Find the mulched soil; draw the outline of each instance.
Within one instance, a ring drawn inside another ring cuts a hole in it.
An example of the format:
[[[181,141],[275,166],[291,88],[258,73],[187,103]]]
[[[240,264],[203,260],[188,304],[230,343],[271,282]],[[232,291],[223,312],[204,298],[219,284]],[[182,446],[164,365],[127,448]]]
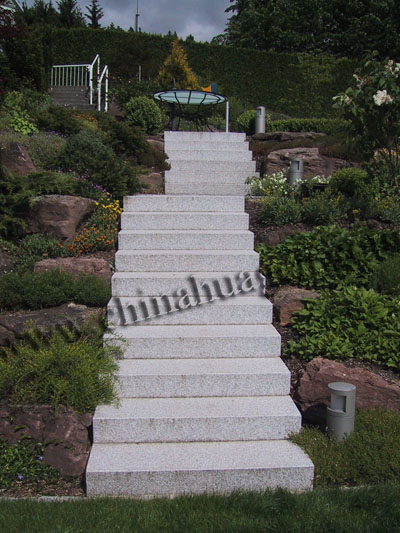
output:
[[[17,482],[15,487],[6,491],[0,491],[0,500],[2,497],[13,498],[35,498],[44,496],[51,497],[82,497],[86,496],[85,490],[81,480],[74,478],[72,479],[62,479],[53,485],[46,484],[46,482],[40,482],[34,485],[26,485],[22,482]]]

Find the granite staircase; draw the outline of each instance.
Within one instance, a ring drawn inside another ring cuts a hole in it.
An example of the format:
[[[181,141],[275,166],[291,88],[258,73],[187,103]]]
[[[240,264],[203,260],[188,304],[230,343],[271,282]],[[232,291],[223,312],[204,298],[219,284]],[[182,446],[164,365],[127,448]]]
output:
[[[83,111],[96,111],[96,105],[91,105],[89,102],[89,88],[86,86],[54,86],[50,88],[49,95],[51,99],[56,105],[64,107],[71,107]]]
[[[165,132],[165,147],[172,168],[166,174],[166,195],[142,195],[125,198],[115,272],[112,281],[112,298],[108,306],[109,331],[104,341],[122,344],[125,356],[119,363],[118,383],[120,406],[98,406],[93,421],[94,442],[86,472],[88,496],[169,496],[188,493],[216,492],[223,493],[235,490],[259,490],[281,487],[296,491],[312,488],[313,464],[301,450],[286,439],[301,428],[301,417],[290,397],[290,373],[280,358],[280,336],[272,325],[272,305],[263,295],[263,277],[258,273],[259,259],[253,248],[253,235],[248,229],[248,215],[243,211],[246,176],[255,175],[255,167],[243,134]]]

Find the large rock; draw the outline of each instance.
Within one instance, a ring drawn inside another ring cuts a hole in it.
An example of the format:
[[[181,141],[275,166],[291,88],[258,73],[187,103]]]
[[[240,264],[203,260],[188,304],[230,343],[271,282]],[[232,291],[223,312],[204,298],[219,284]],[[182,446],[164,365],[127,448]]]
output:
[[[10,255],[3,249],[1,245],[0,246],[0,274],[8,272],[12,270],[14,266],[13,260],[12,259]]]
[[[284,226],[272,228],[265,232],[260,235],[256,235],[257,243],[263,243],[269,245],[274,246],[282,242],[287,238],[295,234],[310,231],[305,224],[301,224],[291,225],[289,224]]]
[[[45,259],[35,263],[34,270],[36,272],[41,272],[53,270],[58,270],[72,274],[75,278],[82,274],[93,274],[108,283],[110,283],[112,272],[109,262],[104,259],[91,257],[92,258],[74,257],[69,257],[67,258]]]
[[[327,135],[323,133],[311,132],[268,132],[266,133],[262,133],[254,134],[251,139],[254,141],[263,142],[273,141],[276,142],[285,142],[298,141],[300,142],[304,140],[314,140],[325,136]]]
[[[16,142],[10,142],[5,145],[4,149],[1,154],[1,163],[5,169],[11,173],[21,175],[25,175],[31,172],[36,172],[36,168],[32,161],[31,157],[24,147],[20,144]]]
[[[79,415],[71,409],[60,407],[55,414],[54,408],[47,406],[32,406],[14,407],[7,405],[0,405],[0,437],[13,444],[25,435],[30,436],[35,442],[50,443],[45,448],[43,456],[43,462],[52,466],[58,470],[65,476],[82,476],[86,466],[90,449],[89,429],[92,424],[92,414]]]
[[[290,325],[292,313],[297,310],[302,309],[305,307],[304,301],[308,298],[315,299],[319,298],[319,293],[317,292],[300,288],[288,286],[283,286],[278,289],[274,296],[273,303],[274,314],[281,326]]]
[[[96,308],[89,308],[83,305],[66,304],[61,306],[33,311],[21,311],[17,313],[0,315],[0,347],[5,347],[10,346],[17,340],[23,339],[27,331],[34,325],[38,329],[44,333],[49,334],[56,329],[64,326],[72,329],[77,324],[83,324],[94,318],[99,317],[104,310]]]
[[[309,362],[300,380],[299,385],[295,393],[295,399],[301,410],[306,421],[321,424],[326,422],[326,407],[329,403],[330,399],[327,389],[328,384],[334,382],[347,382],[356,385],[356,408],[384,408],[400,411],[400,385],[391,384],[375,373],[359,368],[350,368],[341,363],[318,357]]]
[[[143,185],[145,189],[143,192],[149,194],[162,194],[164,191],[164,180],[162,174],[157,172],[152,172],[152,173],[144,175],[139,176],[139,182]]]
[[[32,232],[37,232],[51,234],[59,239],[68,243],[72,242],[78,228],[94,210],[96,206],[96,202],[91,199],[79,197],[63,195],[47,195],[33,199],[31,211],[29,217],[29,225]]]
[[[349,162],[341,159],[322,156],[319,152],[319,148],[292,148],[290,149],[283,149],[270,152],[267,157],[266,168],[266,173],[269,174],[277,172],[283,169],[287,169],[290,165],[291,158],[296,157],[304,159],[304,177],[311,177],[317,175],[323,175],[327,176],[331,175],[334,171],[351,166]]]
[[[157,137],[148,137],[147,140],[154,150],[155,150],[161,153],[164,153],[164,142],[161,138]]]

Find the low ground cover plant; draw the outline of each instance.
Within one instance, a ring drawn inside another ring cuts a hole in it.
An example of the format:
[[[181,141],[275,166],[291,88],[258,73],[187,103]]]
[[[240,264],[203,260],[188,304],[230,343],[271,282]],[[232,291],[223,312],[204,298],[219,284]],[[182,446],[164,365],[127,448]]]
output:
[[[104,281],[91,274],[87,275],[82,275],[75,279],[71,274],[61,272],[57,270],[43,272],[10,272],[0,276],[0,311],[26,309],[39,309],[61,305],[68,302],[73,302],[84,305],[101,307],[106,305],[110,297],[110,290],[108,284]]]
[[[378,293],[371,289],[350,286],[337,290],[323,292],[317,300],[308,301],[304,309],[293,312],[291,321],[293,329],[300,334],[300,339],[296,341],[290,341],[286,349],[287,353],[308,360],[321,356],[330,359],[356,359],[400,370],[400,306],[398,298],[392,298]]]
[[[304,427],[299,434],[292,436],[292,440],[303,448],[313,461],[315,468],[315,474],[314,483],[316,487],[371,485],[387,483],[397,483],[400,475],[400,450],[398,444],[400,437],[400,413],[387,410],[370,410],[360,409],[356,411],[355,424],[355,429],[352,435],[343,441],[338,441],[330,436],[324,431],[317,427]]]
[[[262,265],[261,269],[271,284],[289,284],[318,289],[340,287],[348,285],[369,286],[371,275],[378,263],[386,259],[397,252],[400,246],[400,232],[396,230],[384,230],[378,232],[361,227],[349,229],[343,229],[336,226],[321,226],[308,233],[300,233],[290,237],[276,246],[269,246],[262,244],[257,247]]]
[[[59,406],[71,407],[80,413],[92,412],[99,403],[112,403],[116,398],[114,387],[117,366],[116,359],[120,353],[118,348],[111,346],[102,346],[102,330],[92,330],[90,332],[76,333],[65,328],[54,332],[50,338],[45,338],[33,330],[29,332],[26,339],[17,343],[11,348],[5,348],[0,359],[0,399],[15,405],[51,405],[56,409]]]

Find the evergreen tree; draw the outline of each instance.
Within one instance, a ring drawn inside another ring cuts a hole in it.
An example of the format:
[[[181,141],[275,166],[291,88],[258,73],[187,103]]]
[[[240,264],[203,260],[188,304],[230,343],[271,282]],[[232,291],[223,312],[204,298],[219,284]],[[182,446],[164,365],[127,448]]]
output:
[[[59,0],[57,4],[59,12],[59,26],[65,28],[80,27],[85,26],[85,22],[82,13],[75,0]]]
[[[91,0],[91,2],[86,8],[87,14],[83,15],[89,20],[88,26],[93,29],[99,29],[100,27],[99,20],[104,16],[104,12],[99,3],[98,0]]]
[[[157,77],[157,82],[163,89],[171,89],[175,81],[175,89],[199,89],[200,87],[198,80],[188,65],[186,54],[178,39],[173,41],[170,55],[166,59]]]

